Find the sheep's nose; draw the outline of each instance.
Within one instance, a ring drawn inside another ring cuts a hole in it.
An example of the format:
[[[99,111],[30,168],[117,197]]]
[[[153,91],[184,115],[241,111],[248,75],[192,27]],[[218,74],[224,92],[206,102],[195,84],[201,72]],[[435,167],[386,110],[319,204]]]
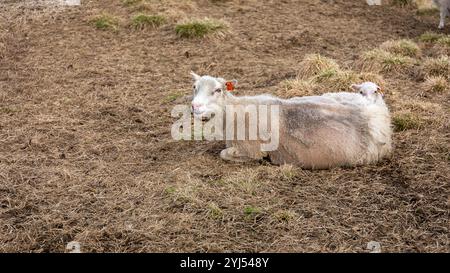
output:
[[[194,103],[192,103],[192,110],[194,111],[198,109],[202,106],[202,104]]]

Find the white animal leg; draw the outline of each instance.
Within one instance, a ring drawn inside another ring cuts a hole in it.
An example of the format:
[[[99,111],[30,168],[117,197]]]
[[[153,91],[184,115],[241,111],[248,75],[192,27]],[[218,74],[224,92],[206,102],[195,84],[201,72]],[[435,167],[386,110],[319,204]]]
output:
[[[445,19],[447,15],[447,9],[443,8],[441,8],[440,15],[440,22],[438,27],[439,29],[443,29],[445,24]]]

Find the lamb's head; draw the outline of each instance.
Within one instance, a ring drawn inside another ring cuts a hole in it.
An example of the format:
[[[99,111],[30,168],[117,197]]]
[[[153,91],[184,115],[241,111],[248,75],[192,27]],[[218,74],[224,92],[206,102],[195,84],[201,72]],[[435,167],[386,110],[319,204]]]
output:
[[[228,95],[227,92],[231,91],[237,83],[237,80],[227,81],[222,78],[217,78],[209,76],[200,76],[192,72],[191,73],[194,81],[193,90],[192,111],[195,118],[203,120],[208,120],[214,116],[217,113],[224,111],[225,103],[225,97]]]
[[[383,98],[384,94],[382,92],[380,87],[376,84],[372,82],[363,82],[365,83],[351,85],[351,89],[355,91],[360,93],[361,95],[374,102],[380,98]]]

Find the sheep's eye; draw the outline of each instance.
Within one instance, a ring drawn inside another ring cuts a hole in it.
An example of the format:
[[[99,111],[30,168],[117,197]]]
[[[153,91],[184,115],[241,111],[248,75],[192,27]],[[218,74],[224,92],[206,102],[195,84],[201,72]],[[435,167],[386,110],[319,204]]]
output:
[[[218,93],[222,91],[219,87],[218,90],[217,88],[214,92]]]
[[[363,92],[362,91],[358,92],[362,95],[363,95]]]
[[[193,87],[194,91],[196,88],[195,84]]]

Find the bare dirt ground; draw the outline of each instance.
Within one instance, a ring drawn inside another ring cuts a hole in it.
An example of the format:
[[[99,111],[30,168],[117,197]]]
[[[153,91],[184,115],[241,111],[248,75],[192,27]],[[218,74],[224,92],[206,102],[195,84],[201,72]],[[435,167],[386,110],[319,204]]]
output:
[[[343,67],[352,69],[361,54],[391,39],[408,38],[414,40],[426,31],[436,31],[438,14],[418,16],[412,7],[386,6],[369,7],[364,1],[285,0],[281,1],[167,1],[159,4],[150,1],[150,12],[168,13],[169,23],[157,29],[135,30],[126,25],[136,10],[118,0],[93,1],[81,0],[82,6],[57,8],[29,7],[24,1],[2,0],[0,10],[0,252],[63,252],[68,241],[78,241],[85,252],[181,252],[190,251],[211,252],[228,251],[259,252],[365,252],[368,241],[379,241],[384,252],[449,252],[449,229],[450,133],[449,122],[450,92],[428,95],[420,88],[423,78],[419,72],[385,74],[388,104],[394,114],[408,106],[426,121],[418,128],[395,132],[394,137],[395,150],[391,157],[371,166],[314,171],[287,166],[278,167],[263,163],[238,164],[221,161],[218,155],[224,144],[220,142],[176,141],[171,139],[170,131],[173,120],[169,113],[179,97],[190,93],[192,84],[189,71],[239,79],[238,94],[275,93],[281,81],[296,76],[300,62],[306,54],[317,53],[333,58]],[[175,23],[186,18],[207,17],[227,20],[231,31],[224,39],[179,39],[174,32]],[[90,21],[92,17],[106,12],[120,19],[117,31],[104,31],[94,28]],[[443,32],[450,33],[449,26]]]

